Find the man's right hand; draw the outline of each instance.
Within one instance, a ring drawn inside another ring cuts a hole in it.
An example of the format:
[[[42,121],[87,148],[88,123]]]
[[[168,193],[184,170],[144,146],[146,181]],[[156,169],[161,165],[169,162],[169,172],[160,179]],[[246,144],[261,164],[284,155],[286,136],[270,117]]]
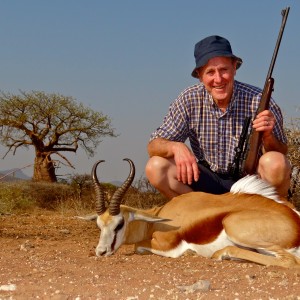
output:
[[[161,138],[157,138],[153,140],[148,144],[148,152],[150,157],[155,156],[160,156],[166,158],[174,158],[176,166],[177,176],[177,180],[185,184],[190,184],[194,181],[198,181],[200,173],[195,156],[189,148],[185,143],[172,141]]]
[[[198,181],[200,172],[199,171],[197,162],[195,157],[191,150],[189,149],[187,145],[181,142],[173,142],[172,149],[173,154],[177,169],[177,180],[185,184],[190,184],[194,181]]]

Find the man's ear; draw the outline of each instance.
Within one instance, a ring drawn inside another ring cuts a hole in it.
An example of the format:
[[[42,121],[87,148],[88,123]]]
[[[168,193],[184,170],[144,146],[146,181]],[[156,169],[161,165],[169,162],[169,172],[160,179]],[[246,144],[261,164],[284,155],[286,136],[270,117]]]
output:
[[[236,75],[237,67],[237,61],[238,63],[237,59],[234,59],[233,61],[234,71],[234,75]]]
[[[198,77],[198,78],[200,81],[201,83],[202,81],[202,75],[201,68],[199,68],[196,70]]]

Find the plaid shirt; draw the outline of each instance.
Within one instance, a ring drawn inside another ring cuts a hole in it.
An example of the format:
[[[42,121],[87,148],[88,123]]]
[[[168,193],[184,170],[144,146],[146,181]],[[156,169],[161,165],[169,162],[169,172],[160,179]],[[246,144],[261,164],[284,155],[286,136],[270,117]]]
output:
[[[222,112],[214,102],[211,95],[208,93],[202,83],[192,86],[183,91],[175,101],[170,105],[168,114],[165,117],[163,123],[151,136],[150,141],[159,137],[173,141],[184,142],[189,139],[192,151],[198,160],[203,160],[207,161],[213,171],[219,173],[226,173],[228,169],[228,165],[233,161],[235,154],[235,148],[238,144],[239,139],[242,129],[244,120],[246,116],[255,116],[260,101],[262,90],[247,84],[235,81],[232,99],[225,112]],[[277,104],[271,98],[269,109],[274,114],[276,121],[273,133],[278,140],[284,143],[288,143],[283,130],[283,120],[281,111]]]

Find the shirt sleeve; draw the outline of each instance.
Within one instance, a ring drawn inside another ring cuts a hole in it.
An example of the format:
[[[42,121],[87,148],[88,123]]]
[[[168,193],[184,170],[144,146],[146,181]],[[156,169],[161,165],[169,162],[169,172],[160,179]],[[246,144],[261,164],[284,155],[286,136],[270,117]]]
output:
[[[150,137],[150,141],[157,138],[162,138],[173,141],[181,142],[185,142],[188,137],[188,120],[189,118],[187,112],[186,101],[184,101],[184,95],[180,95],[170,106],[167,114],[164,118],[163,123],[152,133]]]

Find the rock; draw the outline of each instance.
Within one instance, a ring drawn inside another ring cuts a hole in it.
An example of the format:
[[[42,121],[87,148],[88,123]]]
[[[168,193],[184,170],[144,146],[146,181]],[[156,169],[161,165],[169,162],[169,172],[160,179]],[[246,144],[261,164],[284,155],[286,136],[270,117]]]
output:
[[[14,284],[9,284],[5,285],[1,285],[0,287],[0,291],[15,291],[16,289],[16,285]]]
[[[196,291],[206,292],[210,290],[210,281],[208,280],[200,280],[195,283],[191,285],[187,286],[178,286],[176,287],[182,291],[189,293],[192,293]]]

